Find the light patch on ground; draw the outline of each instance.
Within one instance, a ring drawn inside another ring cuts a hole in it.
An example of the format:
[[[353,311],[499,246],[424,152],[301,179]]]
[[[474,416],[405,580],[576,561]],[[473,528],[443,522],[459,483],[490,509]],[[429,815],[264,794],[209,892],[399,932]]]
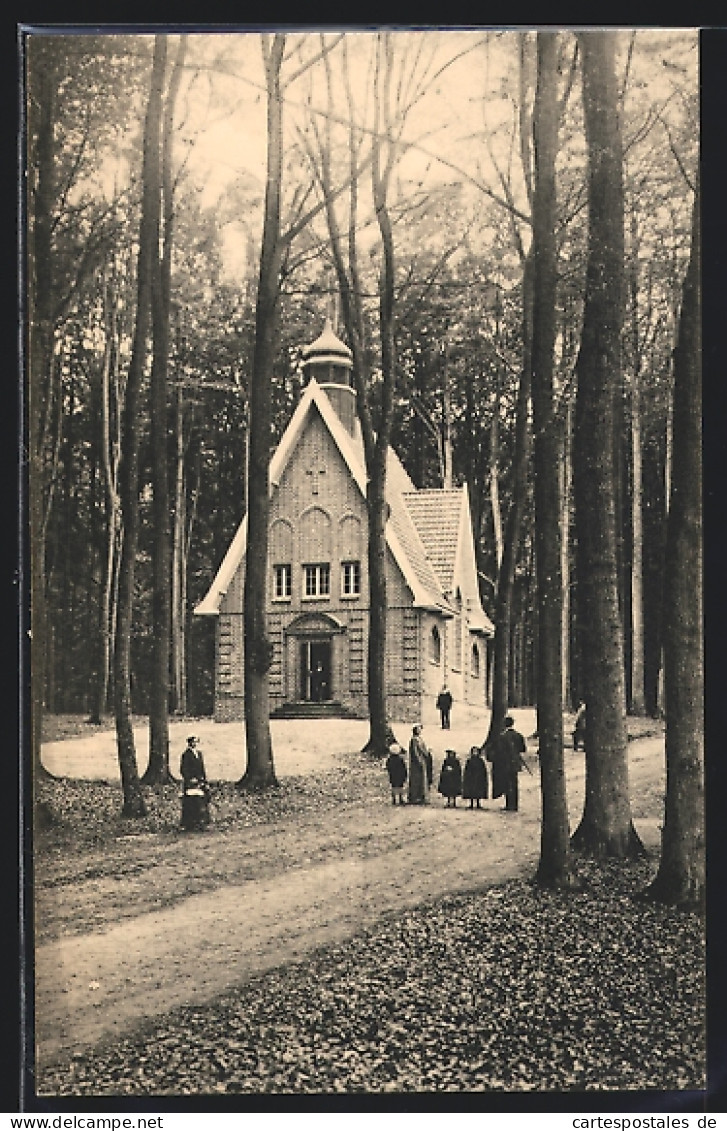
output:
[[[322,719],[313,723],[287,719],[270,721],[276,773],[280,777],[304,775],[346,765],[346,755],[362,749],[369,735],[369,723],[364,720]],[[178,773],[179,759],[189,734],[199,737],[209,779],[219,781],[236,781],[244,772],[247,760],[244,722],[221,723],[206,718],[170,722],[170,762],[173,773]],[[87,780],[117,781],[120,777],[115,733],[111,730],[86,737],[74,737],[42,745],[42,762],[55,775]],[[424,714],[425,738],[435,757],[441,760],[447,747],[453,747],[464,761],[471,745],[481,743],[485,738],[489,721],[489,711],[454,706],[451,730],[443,732],[433,709]],[[143,774],[148,763],[149,733],[147,726],[137,726],[134,731],[139,773]],[[527,737],[535,731],[535,712],[532,708],[512,711],[517,725]],[[406,747],[411,731],[411,724],[398,722],[392,725],[398,740]]]

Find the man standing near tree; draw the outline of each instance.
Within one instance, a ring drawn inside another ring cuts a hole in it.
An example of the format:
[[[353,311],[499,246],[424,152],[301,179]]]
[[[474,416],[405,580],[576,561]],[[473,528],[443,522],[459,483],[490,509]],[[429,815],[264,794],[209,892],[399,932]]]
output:
[[[505,801],[504,811],[517,812],[519,803],[518,774],[522,769],[527,768],[522,756],[527,748],[523,735],[514,728],[514,719],[507,715],[503,723],[504,729],[491,748],[487,758],[492,762],[493,790],[493,799],[504,795]]]

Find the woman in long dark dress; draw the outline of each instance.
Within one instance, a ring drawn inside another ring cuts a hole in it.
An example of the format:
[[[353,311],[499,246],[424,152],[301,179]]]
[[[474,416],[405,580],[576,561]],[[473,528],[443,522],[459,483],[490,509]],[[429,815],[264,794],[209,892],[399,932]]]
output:
[[[182,827],[188,831],[201,829],[210,823],[209,804],[209,790],[202,751],[197,748],[197,737],[190,736],[180,761],[180,771],[183,782],[182,807]]]
[[[421,736],[422,725],[415,725],[409,745],[408,804],[427,804],[429,800],[429,789],[431,782],[429,767],[429,752]]]
[[[476,801],[476,808],[481,809],[481,800],[488,798],[488,780],[486,766],[479,747],[472,745],[464,770],[462,796],[469,801],[469,809],[473,808]]]

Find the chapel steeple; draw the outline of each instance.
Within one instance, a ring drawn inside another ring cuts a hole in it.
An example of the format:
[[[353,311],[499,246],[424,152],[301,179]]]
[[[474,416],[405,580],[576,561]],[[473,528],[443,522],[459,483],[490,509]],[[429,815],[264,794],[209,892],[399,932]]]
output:
[[[325,391],[333,407],[344,426],[351,435],[355,435],[356,421],[356,395],[352,380],[352,351],[335,335],[330,318],[326,317],[324,329],[317,339],[302,349],[303,366],[309,379],[313,376]]]

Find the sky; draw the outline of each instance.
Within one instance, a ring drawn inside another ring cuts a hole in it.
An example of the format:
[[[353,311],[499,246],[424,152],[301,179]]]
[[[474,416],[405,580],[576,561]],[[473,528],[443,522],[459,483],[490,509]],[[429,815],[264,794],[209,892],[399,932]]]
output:
[[[520,31],[477,28],[393,32],[392,39],[399,62],[419,51],[416,75],[425,79],[421,98],[410,108],[403,137],[411,144],[400,160],[399,174],[409,188],[463,180],[477,198],[476,182],[482,182],[501,193],[498,171],[513,167],[515,203],[527,213],[515,129]],[[193,34],[188,37],[187,76],[179,101],[181,151],[188,155],[188,172],[198,184],[202,206],[218,210],[222,225],[228,271],[234,275],[244,268],[251,247],[259,238],[262,223],[261,202],[265,179],[266,145],[266,93],[259,32],[228,32],[213,35]],[[298,72],[298,78],[285,90],[284,115],[288,155],[301,130],[311,139],[309,110],[322,128],[328,106],[324,67],[320,62],[306,72],[300,65],[321,49],[318,31],[289,35],[282,73],[285,81]],[[350,85],[359,122],[371,129],[372,83],[371,55],[375,34],[350,29],[345,37]],[[341,125],[348,114],[343,66],[343,46],[339,43],[329,56],[334,94],[334,148],[341,163],[346,160],[346,133]],[[656,65],[645,81],[646,96],[657,102],[670,74],[660,68],[660,55],[667,57],[678,38],[690,35],[690,28],[638,31],[658,44]],[[302,181],[300,154],[288,174],[288,186]],[[626,46],[631,29],[625,29],[621,40]],[[227,199],[235,184],[239,190],[236,198]],[[329,44],[337,33],[327,32]],[[247,204],[256,197],[256,207]]]

